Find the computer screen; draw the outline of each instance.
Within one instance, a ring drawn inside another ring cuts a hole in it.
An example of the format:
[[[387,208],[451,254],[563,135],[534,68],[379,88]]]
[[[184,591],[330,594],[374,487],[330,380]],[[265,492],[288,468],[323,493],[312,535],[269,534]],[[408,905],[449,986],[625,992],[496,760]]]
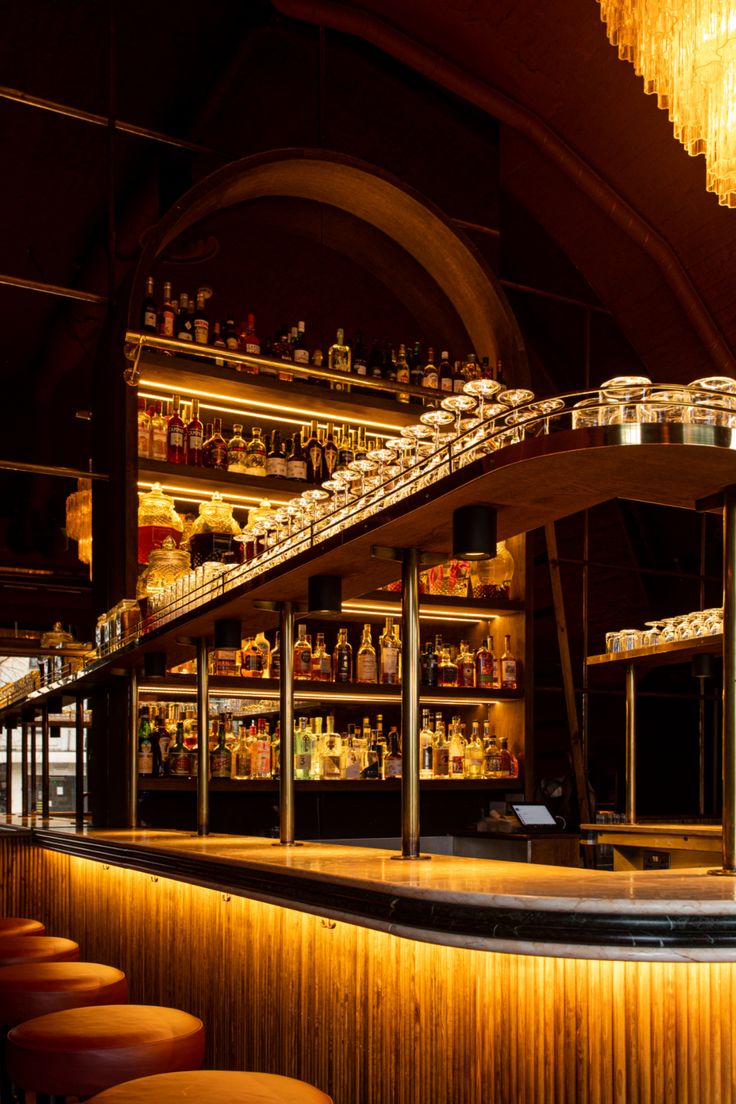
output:
[[[512,804],[511,807],[514,812],[523,826],[544,826],[548,827],[557,826],[557,822],[545,804],[538,804],[524,803],[522,804]]]

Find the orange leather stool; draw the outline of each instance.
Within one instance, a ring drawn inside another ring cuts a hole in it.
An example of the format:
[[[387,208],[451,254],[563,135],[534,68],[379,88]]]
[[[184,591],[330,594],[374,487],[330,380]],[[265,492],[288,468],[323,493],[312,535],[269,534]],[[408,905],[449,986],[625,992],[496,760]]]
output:
[[[172,1104],[183,1101],[195,1101],[199,1104],[333,1104],[332,1098],[306,1082],[288,1077],[265,1073],[203,1070],[201,1071],[172,1073],[146,1077],[115,1086],[90,1099],[87,1104]]]
[[[74,1007],[126,1003],[128,998],[127,980],[123,972],[113,967],[95,963],[67,962],[42,962],[0,967],[0,1025],[12,1026],[36,1017]]]
[[[43,923],[34,919],[15,917],[0,917],[0,936],[44,935],[45,927]]]
[[[202,1064],[204,1048],[204,1032],[202,1020],[177,1009],[156,1006],[117,1004],[111,1005],[73,1008],[40,1016],[12,1028],[7,1036],[7,1064],[11,1082],[20,1088],[55,1097],[88,1096],[133,1078],[172,1071],[198,1069]]]
[[[79,945],[70,939],[41,935],[16,936],[0,936],[0,967],[36,962],[75,961],[79,959]]]

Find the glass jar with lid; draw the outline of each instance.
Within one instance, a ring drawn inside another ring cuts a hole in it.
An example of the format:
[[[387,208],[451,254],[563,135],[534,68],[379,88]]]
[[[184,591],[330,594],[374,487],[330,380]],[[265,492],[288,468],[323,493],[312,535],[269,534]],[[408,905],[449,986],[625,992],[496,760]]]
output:
[[[514,560],[504,541],[499,541],[497,545],[497,555],[492,559],[474,561],[471,570],[472,593],[474,598],[487,599],[509,598],[515,567]]]
[[[233,515],[233,505],[225,502],[219,492],[213,492],[210,501],[200,504],[199,513],[192,526],[189,539],[192,567],[196,568],[203,563],[211,561],[225,563],[233,562],[240,557],[232,538],[240,535],[241,529]]]
[[[172,537],[165,537],[161,548],[151,550],[148,564],[139,577],[137,587],[137,596],[139,600],[149,598],[152,594],[157,594],[169,587],[179,578],[190,571],[190,554],[186,551],[177,547]]]
[[[164,493],[159,483],[154,483],[150,492],[139,494],[138,521],[138,563],[147,564],[152,550],[161,548],[165,538],[170,537],[177,548],[181,541],[183,530],[183,522],[176,510],[173,498]]]

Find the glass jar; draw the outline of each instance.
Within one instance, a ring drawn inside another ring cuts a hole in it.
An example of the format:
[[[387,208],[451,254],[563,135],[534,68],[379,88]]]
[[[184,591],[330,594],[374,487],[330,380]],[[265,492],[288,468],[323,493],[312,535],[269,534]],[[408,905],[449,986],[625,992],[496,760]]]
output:
[[[241,529],[233,516],[233,506],[225,502],[219,492],[214,492],[210,501],[200,504],[199,515],[192,526],[189,541],[192,567],[196,568],[206,562],[234,562],[240,559],[240,550],[233,538],[241,535]]]
[[[151,551],[148,565],[138,578],[137,593],[137,599],[147,599],[171,586],[178,578],[190,571],[190,554],[184,550],[177,548],[172,538],[167,536],[164,541],[162,547]]]
[[[165,538],[169,536],[177,547],[180,543],[183,531],[183,522],[176,510],[173,498],[164,493],[160,484],[155,483],[150,492],[139,494],[138,521],[138,564],[147,564],[152,550],[161,548]]]
[[[509,598],[515,567],[514,559],[506,546],[505,540],[497,543],[497,555],[491,559],[474,561],[471,570],[472,593],[474,598],[485,599]]]

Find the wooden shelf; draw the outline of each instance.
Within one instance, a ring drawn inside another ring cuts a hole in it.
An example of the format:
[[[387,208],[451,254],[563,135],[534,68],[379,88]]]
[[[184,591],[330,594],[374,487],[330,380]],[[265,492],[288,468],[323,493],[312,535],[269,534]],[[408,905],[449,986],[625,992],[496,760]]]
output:
[[[294,784],[296,793],[356,792],[401,792],[401,778],[382,779],[295,780]],[[420,781],[420,788],[427,791],[446,790],[494,790],[523,788],[523,782],[518,778],[471,779],[429,779]],[[212,778],[209,782],[209,791],[222,792],[278,792],[279,780],[229,779]],[[139,778],[138,783],[139,794],[150,792],[196,792],[197,778],[163,778]]]
[[[166,491],[176,500],[177,493],[168,489],[175,486],[184,489],[185,493],[203,496],[218,492],[222,494],[226,501],[232,501],[236,508],[255,506],[260,499],[267,498],[276,505],[283,504],[304,491],[309,485],[303,481],[264,477],[249,477],[242,474],[183,464],[173,464],[139,457],[138,483],[161,483]],[[246,497],[252,500],[244,504],[237,501],[237,497]]]
[[[723,644],[723,635],[719,634],[701,638],[677,641],[653,647],[645,647],[617,653],[589,656],[586,662],[589,667],[624,667],[632,663],[638,668],[644,668],[690,662],[695,657],[705,655],[722,656]]]

